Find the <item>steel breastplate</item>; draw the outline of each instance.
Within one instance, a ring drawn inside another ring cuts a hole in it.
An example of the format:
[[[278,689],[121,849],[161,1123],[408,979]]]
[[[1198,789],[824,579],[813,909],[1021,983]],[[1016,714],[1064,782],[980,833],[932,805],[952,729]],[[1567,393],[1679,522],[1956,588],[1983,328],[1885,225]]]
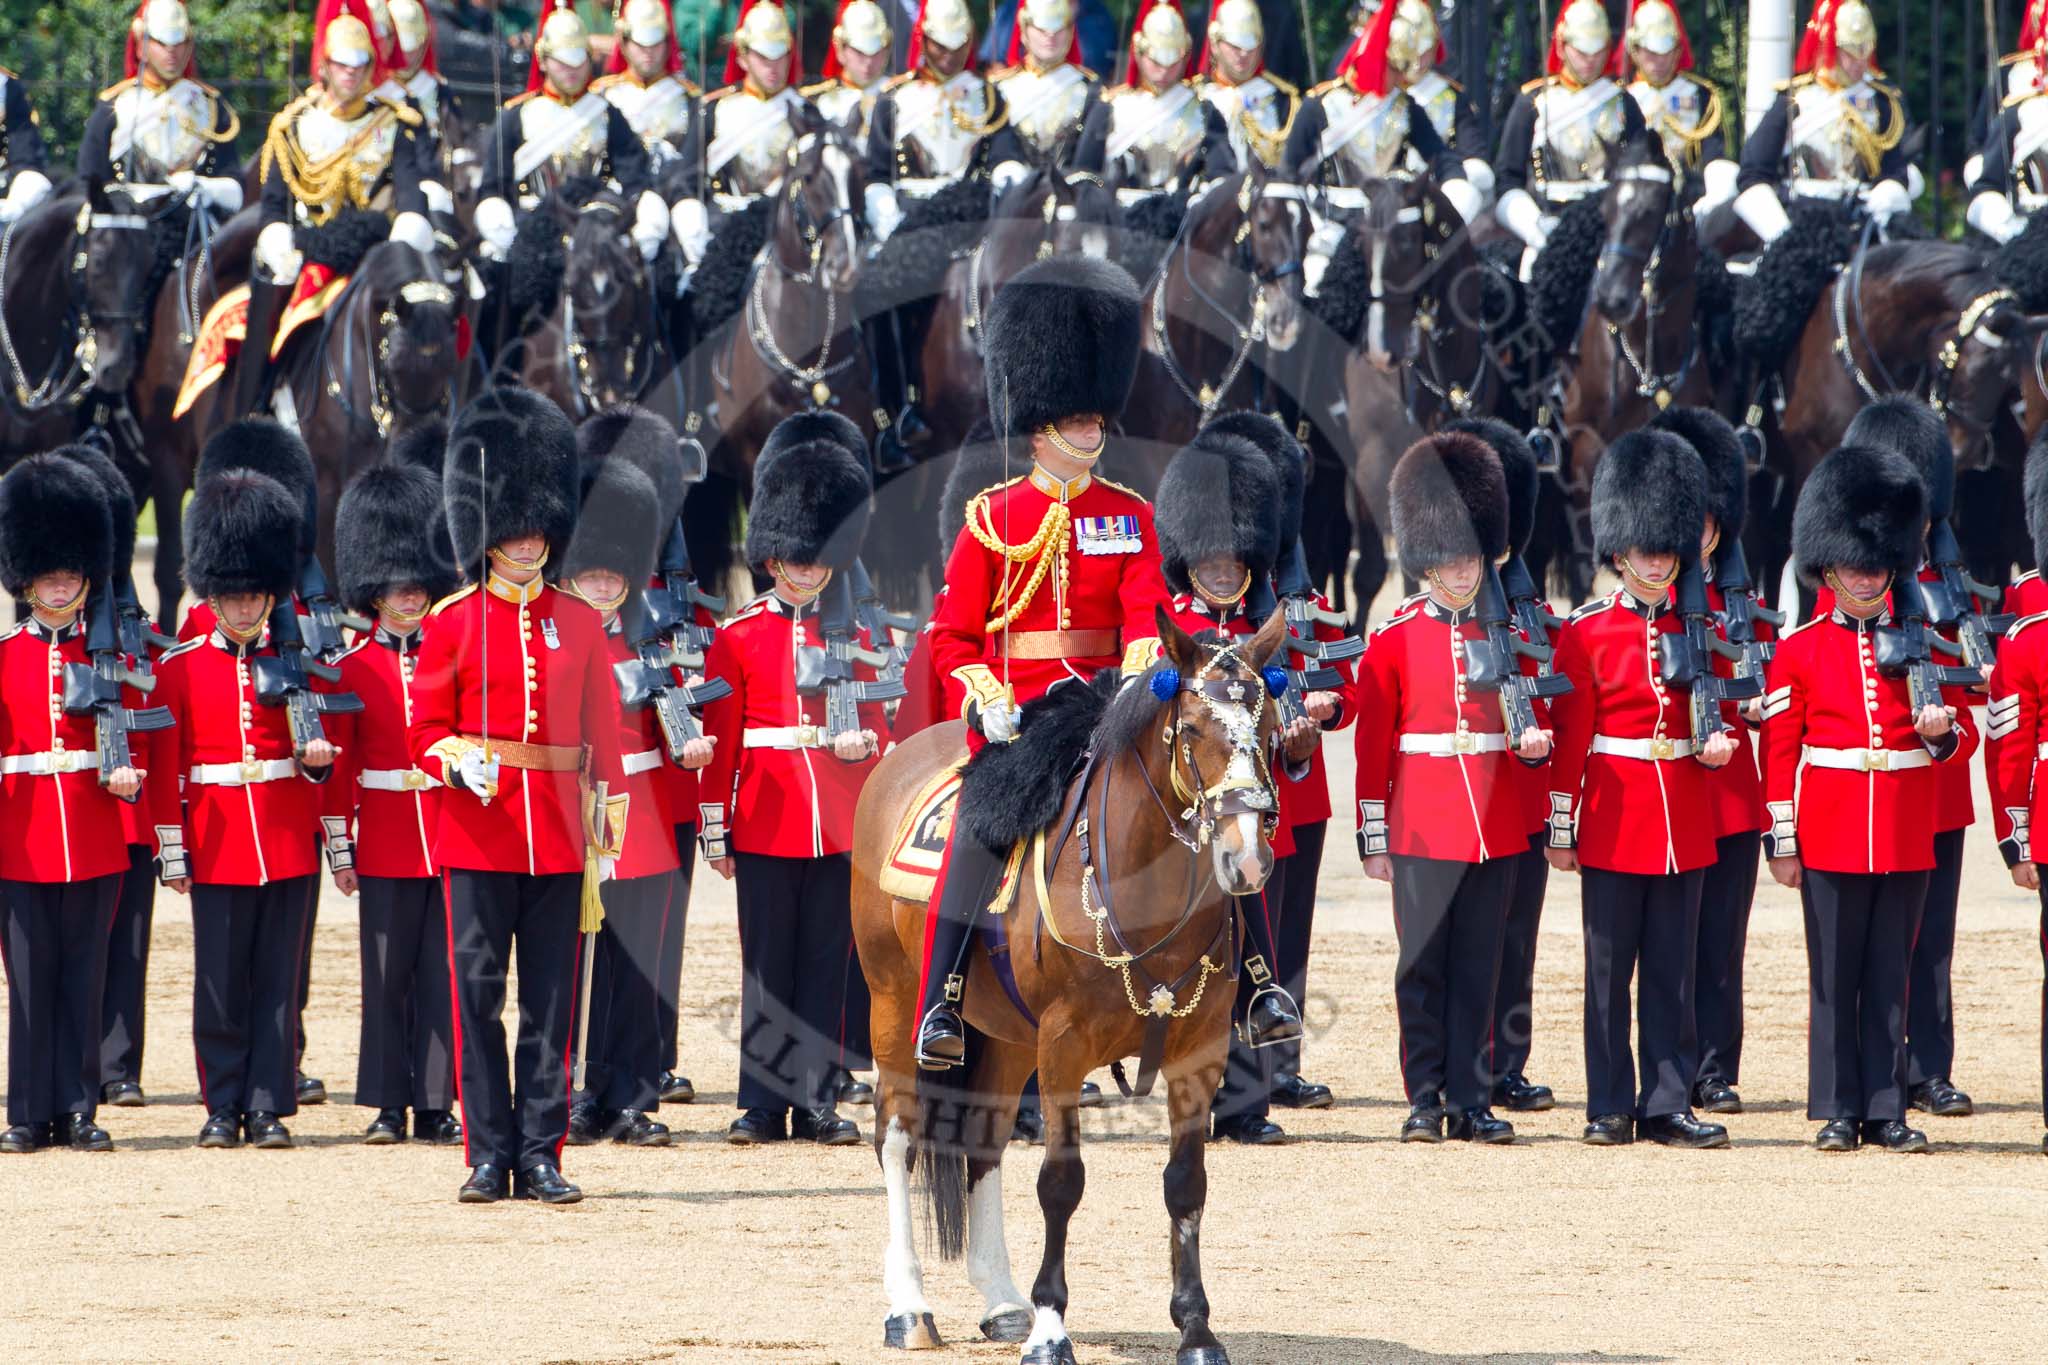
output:
[[[1125,183],[1132,189],[1159,189],[1178,172],[1184,157],[1201,145],[1205,132],[1205,105],[1197,98],[1181,96],[1178,109],[1162,115],[1161,101],[1172,94],[1128,88],[1110,97],[1111,146],[1119,148],[1136,175]]]
[[[982,133],[975,131],[989,123],[994,99],[988,82],[969,73],[944,84],[918,79],[901,84],[892,92],[895,105],[894,137],[899,144],[912,143],[919,149],[929,174],[938,178],[955,178],[963,172]]]
[[[1061,77],[1058,73],[1075,70],[1064,65],[1042,73],[1022,68],[1004,77],[998,85],[1010,110],[1011,124],[1032,152],[1041,157],[1049,154],[1078,121],[1087,102],[1090,86],[1085,78]]]

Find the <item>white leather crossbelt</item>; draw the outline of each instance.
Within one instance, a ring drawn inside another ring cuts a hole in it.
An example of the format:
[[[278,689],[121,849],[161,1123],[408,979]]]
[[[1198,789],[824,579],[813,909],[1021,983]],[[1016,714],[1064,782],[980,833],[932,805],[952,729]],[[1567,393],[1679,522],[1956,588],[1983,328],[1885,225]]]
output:
[[[777,749],[805,749],[822,747],[827,741],[824,727],[815,725],[748,728],[743,733],[743,747],[750,749],[762,748]]]
[[[645,751],[622,755],[622,769],[628,775],[635,775],[652,771],[660,767],[664,758],[663,752],[657,748]]]
[[[1693,739],[1623,738],[1595,734],[1591,746],[1591,752],[1646,761],[1668,761],[1690,757],[1695,753],[1696,747]]]
[[[1398,745],[1400,753],[1444,757],[1452,757],[1475,753],[1507,752],[1506,734],[1495,733],[1404,733],[1399,736]]]
[[[422,770],[410,769],[364,770],[358,776],[359,785],[367,790],[398,792],[429,790],[437,788],[443,784]]]
[[[1859,748],[1838,749],[1807,746],[1803,751],[1804,761],[1812,767],[1869,772],[1898,771],[1932,766],[1932,757],[1924,748],[1900,750]]]
[[[188,782],[197,785],[215,785],[238,786],[281,780],[296,775],[298,769],[294,759],[285,758],[263,761],[228,763],[198,764],[189,769]]]
[[[99,756],[96,750],[89,749],[10,755],[0,758],[0,774],[11,775],[21,774],[47,776],[84,771],[98,766]]]

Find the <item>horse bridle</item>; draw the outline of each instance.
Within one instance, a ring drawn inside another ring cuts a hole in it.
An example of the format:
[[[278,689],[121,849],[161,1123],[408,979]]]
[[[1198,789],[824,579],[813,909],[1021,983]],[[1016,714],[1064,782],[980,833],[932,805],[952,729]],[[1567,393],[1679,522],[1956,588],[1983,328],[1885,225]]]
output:
[[[832,402],[831,378],[851,368],[857,356],[851,352],[833,364],[830,353],[838,330],[838,293],[818,280],[826,231],[849,218],[859,226],[849,204],[834,204],[831,212],[820,218],[813,214],[802,193],[802,182],[790,175],[786,193],[793,219],[808,247],[808,264],[803,270],[793,269],[782,258],[777,240],[772,236],[755,260],[746,304],[745,331],[758,359],[775,370],[805,397],[813,410],[823,409]],[[770,266],[792,283],[820,289],[825,298],[825,320],[816,361],[809,365],[799,365],[776,341],[763,297],[766,267]],[[792,144],[788,155],[791,167],[822,140],[823,134],[808,133]]]
[[[578,329],[573,294],[565,280],[562,292],[563,316],[563,344],[573,377],[572,390],[581,416],[598,407],[592,388],[591,359],[592,351],[610,351],[614,341],[608,331],[585,335]],[[654,369],[654,354],[659,343],[658,332],[654,325],[652,291],[642,290],[642,307],[638,310],[642,327],[626,341],[623,357],[624,376],[631,383],[639,371],[639,356],[645,350],[649,370]],[[595,199],[583,206],[582,213],[601,213],[616,220],[622,216],[621,206],[607,199]],[[570,239],[565,236],[563,242],[565,252],[571,247]]]
[[[74,229],[74,248],[70,259],[68,291],[75,318],[76,339],[68,360],[60,349],[45,377],[31,389],[5,318],[5,280],[13,235],[20,220],[11,221],[0,235],[0,353],[4,353],[9,367],[13,402],[25,413],[39,412],[63,403],[74,405],[81,401],[98,356],[97,334],[85,283],[90,254],[88,235],[95,230],[149,231],[149,220],[141,214],[94,211],[88,203],[80,206]],[[106,311],[100,315],[103,322],[136,323],[143,316],[139,307],[133,311]]]
[[[1615,259],[1643,262],[1641,286],[1645,329],[1643,353],[1639,358],[1629,343],[1625,325],[1608,322],[1604,325],[1619,358],[1634,372],[1636,397],[1656,400],[1660,408],[1667,406],[1687,380],[1700,350],[1697,327],[1688,328],[1688,345],[1677,370],[1667,373],[1656,370],[1657,323],[1665,312],[1666,298],[1657,285],[1666,249],[1686,215],[1672,170],[1662,166],[1640,165],[1620,169],[1611,180],[1615,184],[1648,182],[1664,186],[1670,197],[1659,232],[1647,252],[1613,240],[1603,242],[1599,258],[1600,267]]]
[[[1469,417],[1478,409],[1491,358],[1485,345],[1478,346],[1471,376],[1465,380],[1445,382],[1438,373],[1441,330],[1436,320],[1444,300],[1433,287],[1417,291],[1413,327],[1420,337],[1421,364],[1406,365],[1403,373],[1448,408],[1455,417]],[[1416,208],[1426,228],[1434,228],[1439,221],[1434,201],[1429,199]],[[1431,262],[1430,274],[1437,277],[1442,271],[1437,245],[1425,239],[1424,256]],[[1412,391],[1404,391],[1404,407],[1411,421],[1423,426]]]
[[[381,440],[388,437],[395,416],[417,417],[424,415],[394,401],[390,394],[389,369],[391,339],[398,326],[398,303],[454,305],[454,290],[435,280],[414,280],[403,284],[385,304],[372,327],[371,400],[368,420]],[[352,295],[365,285],[358,279],[351,283],[323,321],[319,348],[326,391],[350,421],[365,421],[363,414],[354,406],[356,349],[352,339],[343,346],[342,371],[337,377],[327,342],[335,316],[344,316],[353,303]]]
[[[1233,387],[1255,347],[1265,341],[1265,288],[1304,270],[1300,257],[1265,268],[1250,257],[1253,207],[1270,196],[1291,199],[1306,206],[1306,193],[1296,186],[1265,182],[1256,197],[1252,194],[1252,173],[1247,171],[1235,196],[1242,219],[1233,241],[1248,281],[1249,320],[1241,322],[1227,305],[1203,288],[1192,269],[1191,220],[1185,215],[1150,284],[1153,297],[1151,328],[1157,351],[1176,387],[1199,410],[1202,423],[1210,418]],[[1227,322],[1237,340],[1220,383],[1196,385],[1175,356],[1169,339],[1165,282],[1177,259],[1190,293]]]

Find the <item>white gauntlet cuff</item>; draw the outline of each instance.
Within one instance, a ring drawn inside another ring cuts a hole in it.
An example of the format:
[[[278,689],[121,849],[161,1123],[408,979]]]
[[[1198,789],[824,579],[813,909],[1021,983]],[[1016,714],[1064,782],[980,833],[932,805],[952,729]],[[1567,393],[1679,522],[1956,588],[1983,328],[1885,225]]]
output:
[[[178,825],[160,825],[154,827],[158,842],[159,876],[163,883],[190,876],[190,871],[184,848],[182,827]]]
[[[1767,802],[1767,807],[1772,823],[1766,834],[1766,853],[1769,858],[1798,857],[1799,851],[1796,830],[1795,809],[1793,801]]]
[[[700,803],[700,828],[699,841],[702,854],[708,860],[722,859],[729,856],[727,828],[723,804],[714,803]]]
[[[1554,791],[1549,794],[1552,812],[1547,823],[1549,832],[1548,847],[1560,849],[1571,849],[1575,847],[1575,824],[1573,816],[1573,797],[1568,793]]]
[[[1359,800],[1359,820],[1358,841],[1361,858],[1388,853],[1388,837],[1385,801],[1363,800]]]

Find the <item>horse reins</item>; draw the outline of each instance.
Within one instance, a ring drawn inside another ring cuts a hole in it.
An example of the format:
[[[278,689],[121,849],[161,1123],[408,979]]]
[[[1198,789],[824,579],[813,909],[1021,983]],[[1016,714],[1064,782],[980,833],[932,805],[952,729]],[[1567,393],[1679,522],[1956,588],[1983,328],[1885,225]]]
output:
[[[1250,320],[1241,323],[1226,305],[1201,287],[1192,268],[1192,241],[1189,217],[1185,215],[1151,282],[1151,328],[1157,351],[1176,387],[1200,411],[1200,421],[1207,422],[1233,387],[1255,347],[1265,341],[1265,288],[1304,268],[1299,258],[1265,270],[1252,263],[1248,271]],[[1175,355],[1169,338],[1165,283],[1178,259],[1180,274],[1192,294],[1230,326],[1236,337],[1233,353],[1219,384],[1195,384]],[[1256,200],[1252,195],[1252,173],[1247,172],[1235,197],[1241,214],[1246,215],[1238,228],[1234,244],[1248,250],[1253,205],[1276,191],[1271,184],[1262,186]]]
[[[745,331],[760,361],[782,372],[782,377],[803,394],[814,410],[828,406],[832,397],[830,379],[852,367],[856,357],[851,352],[832,364],[831,353],[837,333],[838,293],[818,279],[826,231],[852,215],[849,205],[838,204],[821,220],[815,219],[803,197],[801,182],[790,176],[787,197],[794,220],[804,238],[808,253],[808,264],[799,270],[784,262],[772,236],[755,260],[746,305]],[[816,359],[811,365],[799,365],[776,341],[764,301],[767,266],[794,284],[819,287],[825,298],[825,321]],[[790,147],[792,168],[799,156],[818,144],[819,134],[807,134]]]
[[[1687,326],[1688,345],[1677,370],[1667,373],[1656,370],[1657,324],[1666,311],[1666,297],[1658,285],[1667,246],[1683,220],[1685,212],[1674,187],[1672,172],[1666,167],[1643,165],[1626,168],[1614,175],[1614,183],[1643,182],[1662,184],[1671,195],[1658,235],[1647,254],[1616,240],[1603,243],[1600,255],[1603,262],[1614,258],[1643,261],[1642,290],[1645,332],[1643,354],[1639,358],[1629,342],[1625,325],[1607,322],[1605,328],[1616,349],[1617,358],[1634,371],[1636,397],[1656,400],[1660,409],[1666,408],[1688,379],[1700,349],[1697,325]]]
[[[94,230],[148,230],[148,220],[138,213],[95,212],[88,203],[80,207],[74,231],[74,248],[68,273],[75,339],[68,361],[60,346],[49,371],[32,389],[5,318],[5,282],[13,237],[20,220],[11,221],[0,235],[0,352],[4,352],[10,369],[13,402],[24,412],[36,413],[63,403],[76,404],[82,399],[97,358],[96,328],[84,285],[89,256],[88,233]],[[103,313],[105,321],[135,322],[140,312]]]

